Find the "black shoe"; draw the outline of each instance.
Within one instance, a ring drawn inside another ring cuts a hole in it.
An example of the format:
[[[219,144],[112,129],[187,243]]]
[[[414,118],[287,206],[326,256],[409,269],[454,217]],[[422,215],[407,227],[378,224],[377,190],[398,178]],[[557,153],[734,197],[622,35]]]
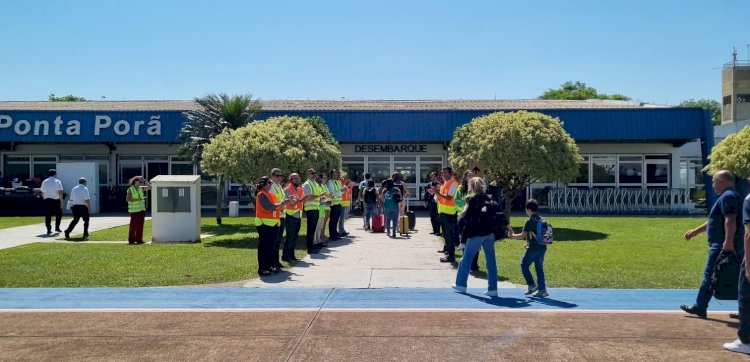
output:
[[[64,233],[65,238],[66,240],[70,239],[70,232],[66,230]]]
[[[326,247],[326,248],[328,247],[328,243],[320,243],[322,244],[318,244],[320,245],[319,249]]]
[[[447,250],[443,249],[444,250],[439,250],[436,252],[440,253],[444,253],[443,254],[447,253]]]
[[[445,256],[447,257],[440,258],[440,262],[447,263],[451,263],[456,261],[455,258],[456,257]]]
[[[275,267],[279,269],[283,268],[283,265],[282,264],[277,262],[275,265]]]
[[[46,233],[48,235],[50,235],[52,233],[51,230],[52,229],[48,229]]]
[[[271,272],[268,270],[259,270],[258,273],[260,276],[266,276],[271,275]]]
[[[689,314],[696,315],[701,318],[706,318],[707,314],[706,310],[699,310],[694,307],[692,307],[684,304],[680,306],[680,309],[684,311]]]
[[[146,242],[142,241],[137,241],[133,243],[137,244],[143,244]]]
[[[56,232],[60,233],[61,231],[62,233],[62,230],[58,228],[56,228],[55,231]]]
[[[274,267],[269,268],[270,272],[274,273],[278,273],[282,270],[279,268],[274,266]]]
[[[729,317],[732,319],[739,319],[739,313],[735,312],[731,312],[733,313],[729,313]]]
[[[85,239],[85,240],[89,238],[89,234],[83,234],[83,239]]]
[[[347,232],[345,232],[340,235],[342,236],[347,236],[350,234]]]

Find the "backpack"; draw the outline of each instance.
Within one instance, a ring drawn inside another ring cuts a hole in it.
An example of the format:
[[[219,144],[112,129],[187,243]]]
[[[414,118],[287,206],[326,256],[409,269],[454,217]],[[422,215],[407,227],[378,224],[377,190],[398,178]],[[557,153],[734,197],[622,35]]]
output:
[[[533,236],[533,238],[538,244],[543,245],[553,244],[553,231],[552,227],[544,218],[540,218],[537,222],[537,228],[536,232]]]
[[[507,231],[508,221],[500,204],[489,195],[484,195],[482,207],[477,217],[467,221],[467,226],[464,230],[471,228],[480,229],[479,234],[484,235],[490,232],[494,234],[495,240],[499,240],[504,239],[507,235]],[[486,227],[486,232],[484,232]]]
[[[364,194],[364,199],[365,203],[370,203],[368,204],[376,203],[377,199],[377,193],[375,188],[366,188]]]
[[[397,192],[394,191],[392,194],[393,201],[398,204],[399,203],[402,201],[402,197],[401,193]]]
[[[722,252],[719,256],[711,276],[710,285],[711,293],[716,299],[723,300],[737,300],[738,296],[738,289],[740,269],[740,258],[733,252]]]

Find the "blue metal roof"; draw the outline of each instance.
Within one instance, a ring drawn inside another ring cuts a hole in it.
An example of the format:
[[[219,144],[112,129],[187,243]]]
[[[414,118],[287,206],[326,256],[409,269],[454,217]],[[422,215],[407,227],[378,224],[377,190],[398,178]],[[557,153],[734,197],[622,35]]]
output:
[[[0,142],[56,142],[71,143],[94,142],[139,143],[174,142],[185,119],[181,111],[62,111],[0,111]],[[561,119],[567,132],[578,142],[668,142],[679,144],[695,139],[705,139],[706,132],[711,129],[711,117],[701,108],[631,108],[627,109],[561,109],[535,110]],[[284,115],[308,117],[320,116],[327,122],[335,138],[342,143],[435,142],[449,142],[456,128],[476,117],[491,113],[495,110],[407,110],[401,111],[379,110],[337,110],[333,111],[265,111],[258,114],[258,119]],[[62,124],[55,128],[55,120],[59,118]],[[73,126],[75,122],[81,124],[77,131]],[[159,124],[158,135],[155,128],[148,127]]]

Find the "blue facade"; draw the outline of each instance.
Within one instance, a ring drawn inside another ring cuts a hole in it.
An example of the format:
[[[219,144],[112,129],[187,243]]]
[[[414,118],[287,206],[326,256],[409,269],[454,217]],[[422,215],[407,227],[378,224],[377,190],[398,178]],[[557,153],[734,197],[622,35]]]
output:
[[[69,143],[113,142],[122,143],[171,143],[176,141],[182,124],[185,118],[180,111],[0,111],[0,142]],[[567,132],[578,142],[668,142],[680,145],[695,138],[711,143],[711,120],[701,108],[640,108],[635,109],[563,109],[535,110],[561,119]],[[449,142],[455,129],[476,117],[494,112],[493,110],[481,111],[451,110],[427,111],[422,110],[400,111],[265,111],[258,115],[258,119],[284,115],[308,117],[320,116],[327,122],[335,138],[343,143],[390,142],[398,143],[411,142]]]

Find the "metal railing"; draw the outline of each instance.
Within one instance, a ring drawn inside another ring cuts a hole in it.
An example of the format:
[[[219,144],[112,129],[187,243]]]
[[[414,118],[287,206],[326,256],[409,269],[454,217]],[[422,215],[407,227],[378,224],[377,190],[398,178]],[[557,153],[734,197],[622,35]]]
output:
[[[681,188],[640,189],[619,188],[610,188],[584,189],[568,188],[551,189],[548,196],[550,212],[555,213],[584,214],[628,214],[632,215],[643,214],[688,214],[692,208],[689,189]]]

